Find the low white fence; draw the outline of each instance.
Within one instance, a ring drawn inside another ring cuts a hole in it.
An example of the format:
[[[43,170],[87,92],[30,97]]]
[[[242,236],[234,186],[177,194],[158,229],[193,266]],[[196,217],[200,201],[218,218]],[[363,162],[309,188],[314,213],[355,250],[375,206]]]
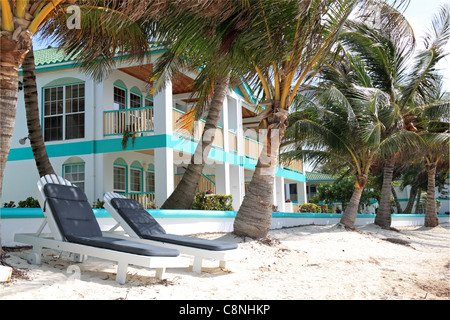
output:
[[[184,210],[150,210],[151,213],[166,230],[168,233],[181,234],[194,234],[208,232],[232,232],[236,212]],[[23,245],[14,241],[14,234],[19,233],[35,233],[43,222],[43,214],[41,209],[9,209],[1,208],[1,221],[0,221],[2,245],[9,247]],[[271,229],[279,229],[285,227],[290,227],[306,225],[332,225],[338,223],[342,214],[321,214],[299,213],[279,213],[277,212],[273,214]],[[401,214],[397,215],[392,215],[392,227],[416,225],[419,226],[424,224],[424,215],[406,214]],[[105,231],[113,227],[116,223],[114,219],[103,209],[94,210],[101,228]],[[372,223],[374,222],[375,215],[360,214],[357,218],[355,225],[359,226]],[[450,222],[450,215],[438,215],[440,224]],[[47,226],[43,233],[50,232]]]

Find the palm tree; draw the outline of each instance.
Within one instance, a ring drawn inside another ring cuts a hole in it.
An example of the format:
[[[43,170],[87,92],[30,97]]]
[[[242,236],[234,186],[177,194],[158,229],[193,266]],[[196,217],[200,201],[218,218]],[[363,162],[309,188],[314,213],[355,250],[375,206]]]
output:
[[[0,169],[0,198],[2,193],[2,183],[6,164],[10,148],[12,135],[14,128],[17,102],[19,77],[19,68],[28,52],[31,48],[33,35],[38,31],[43,21],[54,14],[56,8],[66,3],[70,3],[74,1],[57,0],[49,2],[44,0],[38,1],[19,0],[15,1],[0,1],[1,17],[0,60]],[[2,254],[0,245],[0,256]]]
[[[450,131],[450,125],[449,121],[450,113],[450,100],[446,99],[441,92],[442,86],[442,81],[440,77],[436,76],[433,86],[436,92],[429,92],[427,96],[426,104],[417,107],[413,110],[419,114],[414,122],[418,129],[419,136],[421,137],[423,142],[420,149],[416,151],[415,155],[413,159],[424,166],[427,174],[427,195],[425,215],[425,227],[436,227],[439,223],[436,207],[436,177],[437,171],[443,169],[448,173],[449,161]]]
[[[197,106],[185,115],[183,120],[189,126],[206,110],[208,114],[202,136],[190,163],[181,181],[170,197],[163,203],[162,208],[190,208],[195,196],[195,192],[205,164],[205,159],[210,151],[230,81],[231,71],[234,62],[230,59],[224,63],[224,58],[229,54],[235,38],[239,36],[244,20],[248,20],[249,2],[199,1],[186,0],[181,2],[148,1],[143,4],[138,1],[127,4],[128,11],[139,11],[130,19],[135,22],[132,30],[129,26],[131,37],[135,33],[145,34],[146,38],[166,46],[166,51],[156,64],[152,75],[148,75],[152,93],[156,92],[165,86],[166,80],[171,78],[182,69],[189,69],[195,72],[201,71],[193,86],[193,96],[199,96]],[[83,68],[99,79],[105,75],[114,63],[111,56],[103,58],[111,52],[116,53],[115,48],[108,43],[92,41],[96,36],[96,30],[91,24],[85,25],[76,33],[59,28],[62,21],[54,20],[44,36],[50,36],[65,48],[66,52],[80,62]],[[145,57],[146,52],[144,51],[134,57]],[[140,9],[130,10],[136,4]],[[105,28],[103,21],[101,26]]]
[[[1,12],[0,65],[0,178],[0,182],[3,181],[4,172],[10,148],[15,121],[18,94],[19,72],[19,68],[27,55],[32,48],[32,38],[42,28],[46,21],[50,20],[60,12],[66,9],[76,1],[72,0],[56,0],[52,1],[40,0],[34,1],[30,0],[2,1],[0,5]],[[87,7],[102,5],[106,1],[95,0],[84,0],[76,2]],[[129,12],[126,10],[127,4],[119,1],[107,1],[114,8],[125,8],[123,12]],[[126,49],[130,52],[134,52],[130,49],[142,48],[137,44]],[[59,29],[68,29],[66,24],[59,25]],[[0,183],[0,198],[2,193],[2,183]],[[121,20],[116,20],[116,29]],[[101,21],[89,20],[94,21],[101,26]],[[0,247],[0,257],[1,255],[1,245]]]
[[[40,176],[55,173],[48,156],[42,134],[39,117],[38,96],[36,82],[36,74],[33,48],[32,45],[30,50],[26,56],[22,65],[23,73],[25,109],[27,118],[28,136],[38,172]],[[115,39],[121,39],[121,44],[115,41],[115,47],[123,47],[132,48],[135,53],[137,47],[130,44],[128,42],[138,43],[140,45],[146,40],[141,33],[136,32],[133,37],[129,36],[130,23],[131,17],[126,17],[131,13],[113,2],[102,3],[105,1],[78,1],[79,7],[83,14],[83,19],[80,23],[80,28],[81,32],[87,32],[94,35],[93,27],[98,34],[104,33],[110,30],[108,22],[112,22],[111,16],[105,9],[113,9],[125,19],[115,19],[116,23],[122,22],[122,27],[115,27]],[[56,36],[54,33],[56,23],[59,31],[64,30],[64,36],[69,37],[73,37],[74,33],[73,29],[65,27],[68,23],[66,23],[71,14],[65,10],[57,10],[55,14],[45,21],[41,34],[45,37]],[[103,21],[101,29],[95,22]],[[145,50],[147,46],[142,46],[141,50]]]
[[[350,25],[348,32],[343,33],[341,41],[347,49],[358,53],[370,71],[373,86],[389,94],[391,104],[395,105],[396,112],[388,131],[389,134],[405,130],[416,132],[409,109],[411,101],[416,94],[422,95],[429,91],[430,82],[436,65],[444,56],[442,50],[448,38],[448,32],[449,22],[448,9],[443,8],[439,17],[433,21],[433,32],[425,39],[426,49],[418,53],[412,69],[408,69],[409,65],[409,59],[413,53],[415,39],[409,25],[399,12],[388,7],[382,13],[392,14],[397,22],[386,25],[374,23],[355,23]],[[393,173],[395,161],[395,152],[386,155],[383,176],[383,182],[379,208],[376,216],[375,224],[385,227],[389,227],[391,223],[390,199]]]
[[[321,75],[322,87],[318,88],[315,95],[319,97],[313,100],[309,99],[306,107],[292,114],[290,118],[292,122],[285,136],[286,141],[283,146],[288,149],[282,154],[284,158],[304,159],[315,164],[323,163],[332,159],[338,159],[344,164],[348,165],[355,176],[355,189],[349,203],[344,212],[340,222],[344,227],[353,228],[356,219],[363,190],[367,183],[372,166],[380,155],[386,153],[395,145],[414,144],[406,134],[386,135],[385,131],[389,124],[395,110],[389,102],[389,96],[381,90],[363,87],[369,78],[367,71],[357,56],[344,53],[341,57],[341,62],[331,62],[324,66]]]
[[[258,46],[246,45],[248,59],[252,65],[248,80],[264,109],[259,116],[262,122],[262,127],[267,131],[263,149],[259,158],[250,184],[234,223],[234,234],[256,238],[266,236],[271,224],[274,180],[278,159],[280,143],[288,125],[288,112],[300,87],[305,84],[307,77],[318,68],[339,34],[344,23],[359,1],[311,1],[285,1],[282,5],[268,1],[260,1],[257,8],[260,12],[260,22],[253,27],[253,35],[258,34],[266,40]]]
[[[37,89],[36,80],[36,75],[33,45],[26,56],[22,65],[23,72],[24,96],[26,114],[28,131],[28,136],[38,172],[41,177],[48,174],[53,174],[55,173],[48,156],[46,150],[41,128],[40,121]]]

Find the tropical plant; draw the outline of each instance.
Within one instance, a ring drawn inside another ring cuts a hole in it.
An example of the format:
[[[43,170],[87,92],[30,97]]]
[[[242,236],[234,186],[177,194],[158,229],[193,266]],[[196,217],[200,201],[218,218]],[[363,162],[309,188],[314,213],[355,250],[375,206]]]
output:
[[[308,78],[321,64],[337,38],[347,18],[351,13],[359,1],[341,1],[285,1],[281,3],[269,1],[261,1],[254,6],[260,13],[260,20],[249,35],[254,42],[243,46],[246,50],[247,58],[251,64],[251,71],[246,79],[253,90],[255,97],[259,98],[259,104],[263,109],[259,116],[261,120],[261,129],[266,130],[266,138],[262,141],[264,145],[247,192],[234,222],[234,234],[253,237],[265,237],[270,229],[272,213],[273,187],[276,168],[278,164],[279,148],[288,124],[289,109],[293,103],[298,90],[304,85]],[[258,38],[261,43],[254,45]]]
[[[349,50],[357,53],[369,72],[367,80],[369,85],[388,94],[390,103],[394,106],[396,110],[391,122],[387,127],[386,134],[392,134],[403,131],[415,132],[414,117],[411,107],[416,95],[421,96],[427,95],[432,89],[432,80],[436,75],[435,71],[436,65],[445,55],[443,49],[449,37],[449,13],[448,7],[443,7],[438,17],[433,20],[432,32],[425,39],[425,49],[416,54],[415,63],[411,66],[410,59],[414,53],[414,39],[412,31],[409,25],[399,12],[385,5],[385,10],[380,11],[381,15],[391,15],[392,19],[387,25],[381,20],[357,22],[351,23],[341,38],[341,43]],[[375,221],[380,226],[389,227],[391,223],[390,197],[392,188],[392,182],[395,160],[395,153],[400,150],[393,150],[384,156],[385,161],[383,173],[383,182],[379,207]]]
[[[367,185],[371,167],[379,156],[405,145],[415,145],[415,141],[407,131],[388,135],[385,130],[389,127],[396,110],[389,100],[389,96],[379,89],[363,87],[369,78],[366,70],[358,57],[343,51],[335,61],[331,61],[323,67],[320,80],[321,85],[315,89],[314,95],[299,101],[298,110],[290,116],[291,123],[285,137],[283,158],[305,159],[313,164],[326,162],[335,157],[350,167],[355,178],[355,187],[353,193],[341,219],[340,223],[346,227],[352,228],[355,222],[363,190]]]
[[[69,9],[72,4],[82,5],[88,11],[108,3],[109,9],[122,8],[125,13],[128,3],[117,1],[84,0],[80,1],[68,0],[56,0],[52,1],[40,0],[25,0],[7,1],[2,0],[0,4],[1,19],[0,58],[0,107],[0,181],[3,181],[4,172],[9,152],[14,128],[18,94],[19,68],[32,47],[33,36],[42,29],[46,22],[56,17],[59,13]],[[117,31],[123,18],[128,16],[123,14],[116,16],[116,10],[108,10],[100,9],[104,13],[105,19],[100,20],[90,19],[91,24],[101,28],[102,24],[108,21],[105,17],[110,17],[120,18],[114,20],[115,28],[110,29],[119,34],[124,34]],[[128,46],[123,50],[131,54],[137,51],[141,51],[146,47],[140,45],[146,41],[136,42],[127,42]],[[115,49],[124,49],[123,45],[117,44],[116,37],[99,37],[103,43],[110,42],[116,43]],[[69,29],[66,23],[58,25],[60,29]],[[104,53],[110,53],[105,58],[111,57],[111,52],[105,49]],[[0,184],[0,198],[2,193],[2,184]]]
[[[0,61],[0,147],[0,198],[2,193],[2,183],[6,164],[11,144],[11,140],[14,129],[16,111],[18,94],[19,74],[19,68],[28,52],[31,48],[33,35],[37,32],[43,21],[55,13],[55,8],[65,3],[70,3],[74,1],[55,0],[50,2],[41,0],[42,1],[16,0],[18,1],[0,1],[0,8],[1,13]],[[0,247],[0,256],[2,255],[1,246]]]
[[[26,56],[22,65],[23,75],[23,80],[24,98],[28,131],[28,135],[36,166],[40,177],[50,174],[56,174],[51,163],[46,150],[41,128],[40,113],[39,111],[35,64],[33,45]]]
[[[441,79],[436,75],[434,83],[435,92],[429,92],[424,100],[421,100],[427,104],[416,107],[414,110],[418,115],[414,121],[418,129],[418,133],[423,142],[420,149],[416,151],[413,157],[416,163],[424,165],[427,175],[427,195],[425,215],[425,227],[436,227],[439,223],[436,206],[436,176],[438,172],[444,170],[446,176],[448,174],[449,162],[450,130],[450,101],[445,98],[441,91],[442,85]]]

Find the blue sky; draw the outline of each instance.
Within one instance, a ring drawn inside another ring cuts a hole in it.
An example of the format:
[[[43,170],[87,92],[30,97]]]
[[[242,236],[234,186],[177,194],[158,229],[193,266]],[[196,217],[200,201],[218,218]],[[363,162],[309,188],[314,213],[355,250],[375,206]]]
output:
[[[450,4],[450,0],[410,0],[410,3],[404,14],[413,28],[416,35],[416,38],[419,49],[422,44],[422,38],[426,31],[430,26],[434,14],[437,13],[440,7],[445,4]],[[444,76],[445,80],[444,90],[450,92],[450,55],[439,64],[439,68]],[[34,44],[34,49],[41,49],[46,47],[50,44],[43,42],[39,39],[35,39]],[[447,52],[450,52],[450,40],[447,46]]]
[[[440,7],[445,4],[450,5],[450,0],[410,0],[410,3],[404,14],[411,25],[415,33],[418,46],[419,49],[422,45],[423,36],[430,27],[434,15],[438,12]],[[450,56],[449,54],[438,66],[445,79],[444,90],[450,93]],[[450,53],[450,40],[446,47],[446,51]]]

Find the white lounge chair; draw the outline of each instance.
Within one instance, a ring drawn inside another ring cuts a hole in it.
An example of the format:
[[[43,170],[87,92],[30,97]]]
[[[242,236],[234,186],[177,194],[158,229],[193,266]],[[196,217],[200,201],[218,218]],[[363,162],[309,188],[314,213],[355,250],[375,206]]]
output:
[[[99,225],[84,193],[77,187],[66,180],[55,175],[48,175],[41,178],[38,183],[37,197],[45,217],[44,222],[35,234],[15,234],[15,241],[34,246],[32,251],[27,260],[33,264],[40,264],[41,260],[42,247],[50,248],[75,254],[77,261],[81,262],[89,256],[117,262],[118,266],[116,280],[120,284],[125,284],[128,265],[133,265],[156,269],[156,276],[162,280],[166,268],[189,268],[189,258],[179,257],[179,251],[132,241],[103,236]],[[48,224],[51,234],[41,234],[47,224]]]
[[[196,273],[201,273],[202,263],[203,259],[214,259],[220,261],[220,267],[225,267],[227,261],[242,258],[243,254],[236,243],[214,240],[210,240],[187,236],[171,234],[167,234],[163,227],[136,201],[125,197],[116,193],[109,192],[104,195],[105,208],[118,223],[106,234],[119,237],[125,239],[130,238],[134,241],[172,248],[179,250],[182,254],[189,255],[194,257],[193,270]],[[126,235],[113,231],[121,226]]]

